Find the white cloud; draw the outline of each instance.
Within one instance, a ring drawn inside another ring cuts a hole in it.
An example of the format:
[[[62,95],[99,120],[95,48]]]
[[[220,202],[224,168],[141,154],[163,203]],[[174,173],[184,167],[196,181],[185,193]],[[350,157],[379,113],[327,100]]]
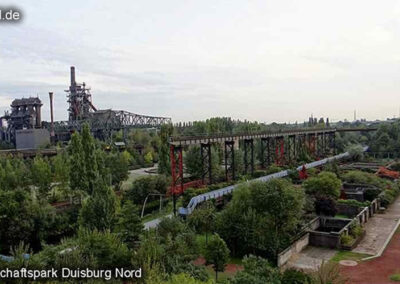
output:
[[[390,0],[378,2],[373,0],[337,1],[306,0],[264,1],[210,1],[149,0],[119,1],[119,5],[106,1],[33,1],[18,2],[19,7],[24,10],[25,19],[21,24],[0,26],[0,111],[4,110],[12,98],[39,94],[46,104],[48,90],[56,92],[56,119],[66,119],[66,101],[64,92],[69,82],[69,65],[76,65],[78,81],[86,81],[92,88],[94,100],[101,108],[113,107],[139,113],[171,116],[175,121],[197,119],[220,115],[268,121],[293,121],[306,119],[310,113],[337,118],[351,118],[353,109],[357,108],[359,115],[370,119],[387,117],[398,113],[397,99],[399,91],[398,81],[400,37],[400,1]],[[48,118],[48,110],[45,106],[43,118]]]

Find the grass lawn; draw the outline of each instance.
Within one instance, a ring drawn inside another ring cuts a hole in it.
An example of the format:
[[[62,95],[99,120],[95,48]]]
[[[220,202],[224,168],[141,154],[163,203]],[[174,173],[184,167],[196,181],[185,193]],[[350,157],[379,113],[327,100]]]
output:
[[[347,260],[362,261],[360,260],[364,258],[372,255],[357,253],[349,251],[338,251],[335,256],[334,256],[329,260],[333,262],[338,262],[342,260]]]
[[[338,214],[334,216],[336,217],[334,218],[342,218],[349,219],[349,217],[345,215]]]
[[[400,282],[400,273],[398,273],[390,275],[390,280],[398,282]]]

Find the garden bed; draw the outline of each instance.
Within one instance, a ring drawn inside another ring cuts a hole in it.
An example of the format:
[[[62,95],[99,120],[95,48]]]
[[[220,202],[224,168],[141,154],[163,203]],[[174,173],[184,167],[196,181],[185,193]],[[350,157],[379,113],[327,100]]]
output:
[[[360,236],[359,236],[355,239],[354,239],[353,243],[352,243],[348,245],[341,244],[341,248],[342,250],[351,251],[355,248],[356,248],[358,244],[359,244],[366,234],[366,233],[365,229]]]

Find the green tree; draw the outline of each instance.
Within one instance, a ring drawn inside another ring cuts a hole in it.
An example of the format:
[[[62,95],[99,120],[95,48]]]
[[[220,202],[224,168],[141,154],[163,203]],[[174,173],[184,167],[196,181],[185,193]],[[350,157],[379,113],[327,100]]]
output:
[[[208,233],[210,233],[214,225],[214,221],[216,214],[216,210],[215,205],[210,202],[207,202],[198,207],[191,215],[189,215],[188,221],[189,225],[193,226],[199,233],[205,233],[206,235],[206,245],[208,242]]]
[[[31,171],[32,179],[34,185],[38,187],[40,195],[45,198],[49,191],[51,186],[52,178],[51,169],[49,163],[39,156],[36,156],[33,162]]]
[[[303,191],[295,188],[288,181],[281,179],[273,179],[267,182],[255,182],[250,185],[250,193],[252,206],[257,212],[265,217],[265,221],[262,226],[268,233],[266,240],[268,245],[265,246],[270,250],[275,261],[276,260],[279,252],[287,243],[287,238],[289,238],[301,220],[303,206],[305,202],[304,193]]]
[[[111,153],[107,156],[106,161],[107,166],[109,170],[109,176],[111,173],[111,183],[116,186],[116,190],[120,189],[121,182],[127,179],[129,174],[129,161],[131,157],[129,153],[126,151],[123,152]]]
[[[58,183],[60,188],[65,191],[67,188],[69,181],[70,174],[70,170],[68,161],[68,157],[64,151],[63,153],[59,154],[54,157],[52,161],[54,174],[54,181]]]
[[[302,217],[302,210],[305,200],[303,191],[295,188],[288,181],[281,179],[274,179],[267,182],[254,182],[241,185],[233,194],[233,199],[228,205],[216,218],[216,230],[226,242],[234,255],[244,255],[250,253],[259,253],[270,256],[272,261],[276,261],[278,253],[290,243],[290,239],[297,227]]]
[[[139,240],[139,237],[143,230],[143,225],[139,217],[137,208],[131,201],[127,201],[123,205],[119,214],[118,215],[118,220],[115,229],[115,231],[125,243],[127,243],[129,247],[133,247],[135,243]]]
[[[81,140],[79,133],[74,133],[71,138],[68,148],[69,156],[69,166],[70,170],[69,175],[70,185],[70,189],[75,192],[81,190],[88,191],[88,182],[86,176],[86,171],[84,162],[83,157],[83,150]]]
[[[350,158],[354,161],[358,161],[362,159],[363,157],[363,152],[364,154],[363,147],[361,145],[357,144],[353,144],[346,148],[347,152],[349,152]]]
[[[195,145],[196,146],[189,147],[188,151],[185,152],[184,161],[186,172],[190,174],[194,179],[198,179],[201,178],[203,170],[202,167],[201,155],[199,146]]]
[[[97,163],[96,158],[95,152],[96,148],[94,139],[90,132],[89,124],[85,123],[82,129],[81,139],[83,155],[83,160],[85,169],[85,173],[87,178],[89,194],[92,194],[93,192],[95,180],[97,179],[98,171]]]
[[[309,178],[303,182],[303,186],[307,194],[311,194],[316,196],[331,197],[335,199],[339,198],[342,185],[341,181],[335,174],[331,172],[327,172],[324,171],[318,174],[318,176]]]
[[[167,125],[162,125],[160,132],[160,145],[159,154],[158,171],[160,174],[164,174],[168,176],[171,174],[170,161],[169,154],[170,156],[169,149],[169,138],[173,133],[173,128],[172,124],[165,124]]]
[[[212,265],[215,271],[215,278],[217,282],[218,276],[218,271],[223,272],[227,263],[229,260],[229,250],[225,243],[223,239],[220,238],[218,234],[215,234],[208,244],[207,245],[205,251],[205,258],[207,262],[207,263]]]
[[[155,175],[153,176],[146,176],[140,177],[133,182],[131,189],[127,190],[124,194],[124,199],[130,200],[135,204],[142,206],[148,194],[152,193],[156,193],[165,194],[167,189],[167,181],[164,175]]]
[[[116,219],[117,201],[115,194],[110,187],[106,185],[105,181],[99,177],[96,181],[94,188],[95,190],[92,195],[85,201],[81,209],[79,218],[79,222],[82,227],[92,230],[96,229],[100,231],[111,230],[114,224]]]
[[[280,274],[278,269],[272,267],[268,260],[251,255],[247,256],[243,259],[243,264],[244,268],[241,272],[240,270],[231,281],[232,284],[262,284],[267,283],[276,284],[280,284]]]

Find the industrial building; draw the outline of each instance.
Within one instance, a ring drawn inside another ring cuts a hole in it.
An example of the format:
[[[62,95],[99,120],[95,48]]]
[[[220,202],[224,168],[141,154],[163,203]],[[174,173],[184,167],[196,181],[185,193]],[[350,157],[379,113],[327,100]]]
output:
[[[0,117],[0,140],[15,145],[17,149],[36,148],[49,144],[50,140],[53,142],[62,141],[68,141],[74,131],[80,131],[83,124],[88,123],[94,136],[99,139],[108,140],[112,137],[113,132],[122,130],[125,134],[126,130],[133,128],[150,128],[159,127],[163,124],[171,123],[171,118],[141,115],[121,110],[113,110],[109,109],[99,110],[93,105],[90,90],[85,83],[76,83],[75,67],[70,67],[70,85],[67,91],[68,111],[68,120],[64,121],[54,121],[53,96],[53,92],[49,92],[51,121],[49,122],[41,120],[41,113],[42,101],[37,97],[23,98],[14,100],[11,105],[11,110],[5,112],[4,116]]]

